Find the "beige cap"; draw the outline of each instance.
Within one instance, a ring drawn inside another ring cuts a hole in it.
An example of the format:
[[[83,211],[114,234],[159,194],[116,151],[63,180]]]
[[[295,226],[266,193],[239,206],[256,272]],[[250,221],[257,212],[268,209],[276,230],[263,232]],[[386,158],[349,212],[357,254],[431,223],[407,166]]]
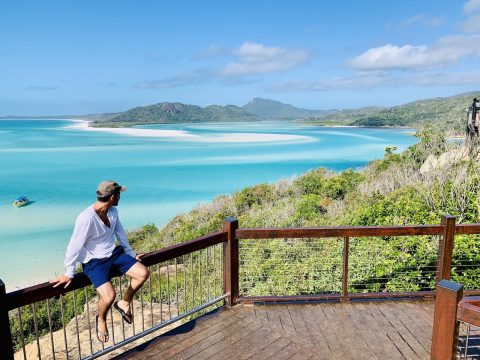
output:
[[[127,188],[128,187],[119,185],[117,182],[110,180],[105,180],[107,181],[103,181],[98,185],[96,193],[98,197],[102,197],[101,198],[110,196],[116,192],[123,192],[127,190]]]

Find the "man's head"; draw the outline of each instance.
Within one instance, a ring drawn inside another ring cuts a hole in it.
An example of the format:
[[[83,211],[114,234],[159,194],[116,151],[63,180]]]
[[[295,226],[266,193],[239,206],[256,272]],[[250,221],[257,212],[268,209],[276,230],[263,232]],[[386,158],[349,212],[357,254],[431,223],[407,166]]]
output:
[[[97,197],[98,201],[103,202],[107,202],[111,201],[113,206],[117,205],[120,198],[120,193],[126,191],[127,187],[119,185],[117,182],[111,180],[107,180],[100,183],[97,188]]]

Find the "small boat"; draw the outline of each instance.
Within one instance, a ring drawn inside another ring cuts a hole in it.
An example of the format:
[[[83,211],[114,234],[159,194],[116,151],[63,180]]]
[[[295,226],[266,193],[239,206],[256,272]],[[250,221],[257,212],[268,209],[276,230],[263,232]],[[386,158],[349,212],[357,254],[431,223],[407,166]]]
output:
[[[21,207],[27,205],[29,202],[28,198],[25,196],[21,196],[16,199],[15,200],[12,205],[16,207]]]

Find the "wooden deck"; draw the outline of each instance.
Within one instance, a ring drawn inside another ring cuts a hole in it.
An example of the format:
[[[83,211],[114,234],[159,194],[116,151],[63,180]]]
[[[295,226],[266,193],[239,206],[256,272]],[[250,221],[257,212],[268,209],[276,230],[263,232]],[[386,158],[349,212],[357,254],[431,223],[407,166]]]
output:
[[[430,301],[384,301],[376,302],[330,303],[272,305],[238,305],[229,310],[221,309],[201,317],[123,354],[115,359],[278,359],[430,359],[430,353],[434,303]]]

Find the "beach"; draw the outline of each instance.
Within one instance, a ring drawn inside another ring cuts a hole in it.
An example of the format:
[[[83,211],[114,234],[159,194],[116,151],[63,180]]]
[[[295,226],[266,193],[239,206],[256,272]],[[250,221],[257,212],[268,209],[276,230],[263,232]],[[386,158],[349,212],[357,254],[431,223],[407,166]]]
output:
[[[80,130],[100,132],[105,132],[115,134],[141,137],[168,138],[176,139],[185,141],[204,142],[232,143],[251,142],[270,142],[293,141],[316,141],[312,137],[295,135],[259,133],[239,133],[217,134],[214,136],[200,136],[184,130],[168,130],[136,128],[132,127],[114,128],[109,128],[93,127],[89,126],[90,122],[85,120],[74,120],[75,124],[68,126],[68,128]]]

